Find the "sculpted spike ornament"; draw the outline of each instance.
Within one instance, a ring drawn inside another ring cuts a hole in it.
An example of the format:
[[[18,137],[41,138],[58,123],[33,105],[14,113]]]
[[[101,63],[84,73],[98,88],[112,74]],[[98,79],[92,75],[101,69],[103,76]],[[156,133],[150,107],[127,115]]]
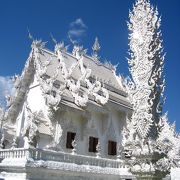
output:
[[[166,114],[162,116],[160,121],[159,124],[160,130],[159,135],[156,141],[156,151],[159,153],[164,154],[164,157],[157,161],[156,166],[156,168],[162,171],[169,172],[171,168],[179,167],[179,162],[178,164],[180,157],[180,136],[175,131],[175,124],[172,124],[172,125],[168,122],[167,113]]]
[[[93,54],[92,55],[95,60],[98,60],[99,59],[98,54],[98,53],[100,49],[101,48],[97,37],[96,36],[95,41],[92,48],[93,52]]]
[[[32,48],[32,52],[33,54],[35,59],[39,59],[39,53],[41,53],[41,49],[44,48],[46,43],[41,40],[33,40],[31,47]]]
[[[75,45],[73,49],[72,54],[78,59],[79,59],[84,55],[86,54],[87,50],[88,49],[83,49],[83,46]]]
[[[162,77],[164,58],[162,54],[162,46],[161,33],[159,29],[160,23],[160,18],[158,18],[158,12],[152,8],[148,0],[138,0],[135,5],[132,12],[130,12],[129,16],[130,20],[128,26],[130,32],[129,36],[130,42],[130,58],[128,61],[130,67],[130,71],[132,79],[132,81],[128,83],[128,90],[133,107],[134,110],[132,116],[131,122],[135,129],[137,137],[138,135],[141,139],[145,139],[148,135],[156,137],[158,136],[156,125],[157,127],[162,110],[162,96],[164,89],[164,81]],[[153,129],[153,133],[151,133],[151,129]]]

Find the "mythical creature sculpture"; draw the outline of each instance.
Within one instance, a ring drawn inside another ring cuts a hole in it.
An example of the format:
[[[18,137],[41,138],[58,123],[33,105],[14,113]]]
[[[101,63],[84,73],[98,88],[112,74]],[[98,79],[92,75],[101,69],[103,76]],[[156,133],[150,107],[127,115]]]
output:
[[[100,157],[101,153],[101,147],[100,142],[99,140],[96,146],[96,157]]]
[[[84,51],[82,46],[74,46],[73,52],[72,54],[76,57],[77,61],[77,63],[73,64],[69,69],[67,68],[62,54],[65,51],[62,51],[62,46],[58,46],[57,44],[55,51],[56,54],[60,64],[62,73],[63,76],[67,86],[75,100],[75,104],[82,107],[86,106],[86,105],[88,101],[88,97],[89,95],[93,95],[95,97],[95,101],[101,104],[106,104],[109,98],[109,94],[108,91],[104,88],[102,86],[100,82],[98,81],[97,80],[94,84],[90,82],[89,78],[91,74],[91,69],[87,68],[86,69],[83,62],[84,60],[84,55],[86,54],[86,50],[85,49]],[[81,75],[77,81],[71,78],[71,75],[75,67],[79,67],[81,74]],[[81,88],[81,83],[83,82],[86,84],[87,88],[87,90],[86,91],[82,91]],[[102,93],[102,95],[97,94],[100,90]]]
[[[72,148],[73,146],[72,153],[72,154],[76,154],[76,150],[77,146],[76,148],[77,144],[75,138],[72,142]]]
[[[57,56],[58,61],[58,65],[52,77],[49,77],[45,76],[47,71],[47,67],[50,65],[50,61],[48,60],[44,62],[40,62],[40,54],[42,54],[42,48],[44,48],[45,44],[44,42],[40,41],[34,40],[32,44],[32,49],[31,56],[34,60],[37,74],[37,78],[41,86],[43,93],[43,94],[46,99],[47,104],[57,110],[58,108],[59,102],[61,101],[61,97],[65,89],[68,88],[70,91],[74,99],[75,104],[82,107],[86,106],[89,96],[90,95],[94,96],[97,103],[103,104],[107,103],[107,102],[109,98],[109,94],[107,90],[103,87],[99,81],[96,81],[94,85],[90,82],[89,78],[91,74],[91,69],[85,67],[83,62],[84,60],[84,54],[85,56],[87,50],[84,50],[82,46],[79,46],[75,45],[72,54],[76,57],[77,61],[69,68],[68,69],[64,60],[63,54],[67,51],[67,47],[65,47],[63,42],[61,43],[57,43],[56,41],[55,49],[55,53]],[[60,86],[60,88],[56,88],[55,89],[54,84],[58,77],[60,70],[64,80],[64,85]],[[79,67],[81,74],[81,75],[77,81],[74,80],[71,76],[73,72],[73,70],[77,67]],[[81,89],[81,84],[83,81],[86,85],[88,89],[85,91]]]
[[[21,133],[24,138],[24,146],[25,148],[32,147],[36,147],[37,143],[38,135],[38,120],[34,113],[31,110],[27,104],[26,108],[27,112],[27,119],[26,126],[23,128]]]

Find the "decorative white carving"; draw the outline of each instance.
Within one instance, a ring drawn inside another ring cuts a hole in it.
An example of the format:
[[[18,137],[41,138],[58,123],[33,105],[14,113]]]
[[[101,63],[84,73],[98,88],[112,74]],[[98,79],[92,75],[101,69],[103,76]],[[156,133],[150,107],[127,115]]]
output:
[[[86,69],[83,62],[84,60],[84,55],[86,54],[86,50],[85,49],[84,51],[82,46],[74,46],[73,52],[72,54],[76,57],[78,61],[74,64],[68,69],[65,64],[63,55],[64,51],[64,47],[62,50],[62,46],[61,44],[57,44],[55,50],[55,54],[56,54],[60,64],[63,77],[66,84],[71,93],[75,100],[75,102],[78,106],[82,106],[83,107],[87,105],[89,95],[93,95],[95,97],[95,101],[103,105],[103,104],[107,103],[107,102],[109,98],[109,94],[107,90],[103,87],[99,81],[96,81],[94,84],[90,82],[89,78],[91,74],[91,69],[87,68]],[[77,81],[75,83],[75,80],[71,78],[71,75],[75,67],[79,66],[77,67],[79,67],[81,74],[81,75]],[[86,91],[82,91],[81,87],[81,83],[83,82],[86,84],[87,88],[87,90]],[[102,91],[102,95],[97,94]]]
[[[45,45],[46,44],[41,41],[33,41],[32,46],[32,55],[31,53],[32,59],[34,56],[35,61],[35,65],[37,74],[37,78],[41,86],[43,94],[46,99],[46,102],[48,106],[53,107],[56,111],[58,108],[59,103],[61,100],[61,96],[65,88],[66,87],[62,86],[57,90],[58,89],[54,87],[54,83],[56,80],[59,74],[60,66],[57,66],[54,73],[52,77],[46,78],[48,77],[45,77],[48,65],[50,64],[50,60],[46,60],[45,62],[41,62],[40,59],[40,55],[42,52],[42,47],[43,49]]]
[[[131,170],[132,172],[137,173],[137,172],[140,173],[145,174],[143,173],[151,174],[149,175],[153,177],[153,175],[155,172],[155,170],[152,163],[147,159],[134,159],[133,163],[132,161]]]
[[[63,43],[56,43],[55,48],[55,53],[57,57],[59,63],[55,71],[53,76],[49,78],[45,77],[47,69],[50,63],[50,61],[48,60],[44,62],[40,62],[40,55],[42,52],[42,47],[43,49],[45,45],[46,44],[41,41],[34,40],[32,44],[32,50],[31,57],[35,59],[35,65],[37,73],[37,77],[43,91],[43,95],[45,96],[48,105],[53,107],[56,111],[61,100],[61,96],[67,87],[70,91],[74,99],[76,105],[83,107],[87,105],[89,95],[93,95],[95,97],[95,101],[103,105],[107,102],[109,98],[109,94],[107,90],[103,87],[99,81],[96,81],[93,85],[90,81],[89,78],[91,74],[91,70],[89,68],[85,68],[83,62],[84,55],[86,54],[86,50],[85,49],[84,51],[82,46],[74,46],[73,53],[72,53],[77,59],[77,63],[74,64],[68,69],[65,64],[63,55],[67,50],[66,46],[65,48]],[[64,79],[64,85],[60,86],[60,88],[58,89],[54,87],[54,82],[56,81],[60,71],[61,71],[62,75]],[[71,75],[75,67],[79,66],[77,67],[79,67],[81,73],[81,77],[76,81],[71,77]],[[86,83],[87,89],[86,91],[82,90],[81,85],[82,82]]]
[[[18,140],[17,136],[14,136],[11,149],[17,148],[17,140]]]
[[[172,125],[168,122],[167,113],[165,115],[161,117],[161,119],[159,123],[160,130],[159,135],[156,141],[156,145],[155,150],[160,154],[164,154],[165,157],[162,158],[156,163],[157,169],[170,172],[170,169],[175,167],[179,167],[179,164],[178,164],[180,157],[180,138],[179,134],[176,133],[175,128],[175,124],[172,124]]]
[[[6,97],[6,105],[8,108],[12,105],[13,101],[13,96],[9,95],[6,95],[5,99]]]
[[[0,149],[3,149],[4,147],[4,143],[5,137],[3,129],[1,129],[0,134],[1,135],[0,138]]]
[[[12,78],[13,84],[14,82],[14,86],[17,90],[19,88],[21,83],[20,78],[20,76],[15,74]]]
[[[175,126],[168,123],[167,114],[161,117],[162,109],[162,100],[164,88],[164,81],[162,77],[164,60],[162,53],[162,47],[161,34],[159,30],[160,24],[160,20],[158,17],[158,12],[152,8],[148,0],[137,0],[134,8],[130,15],[130,21],[128,25],[130,32],[130,57],[129,63],[132,80],[128,80],[126,88],[129,94],[129,98],[132,103],[133,107],[132,117],[127,117],[127,125],[123,131],[123,142],[118,142],[117,153],[117,158],[121,158],[122,148],[123,146],[125,157],[128,157],[128,164],[132,172],[138,173],[142,175],[144,173],[152,175],[157,171],[164,172],[168,171],[173,167],[179,167],[180,151],[180,135],[175,132]],[[68,68],[64,59],[67,49],[63,43],[55,44],[55,55],[57,56],[58,64],[52,76],[47,78],[47,69],[51,62],[49,59],[43,62],[40,57],[45,44],[41,41],[34,40],[32,44],[32,52],[21,77],[17,76],[14,77],[16,91],[26,92],[27,88],[23,83],[23,75],[33,73],[32,63],[37,71],[37,78],[48,106],[52,108],[53,112],[57,113],[58,106],[65,89],[69,90],[73,97],[76,105],[83,107],[87,105],[89,96],[93,96],[96,102],[102,105],[106,104],[109,98],[109,94],[107,90],[97,78],[94,82],[90,81],[91,73],[91,69],[84,66],[84,61],[86,53],[82,46],[75,46],[72,53],[77,61]],[[22,158],[31,155],[34,160],[31,162],[33,167],[49,167],[51,163],[53,169],[57,165],[59,169],[72,170],[82,172],[103,172],[111,174],[120,174],[121,172],[119,168],[120,162],[107,159],[101,157],[101,146],[105,145],[99,141],[96,147],[96,157],[90,157],[76,154],[77,143],[80,139],[81,131],[78,125],[67,119],[58,120],[54,122],[54,140],[51,147],[58,148],[55,150],[65,149],[65,141],[67,131],[76,132],[76,137],[72,144],[73,148],[71,153],[47,151],[45,150],[31,149],[30,146],[36,146],[38,133],[38,126],[39,120],[27,105],[26,110],[28,115],[26,126],[22,129],[22,133],[24,140],[24,148],[30,149],[16,149],[17,143],[17,138],[15,135],[12,144],[12,149],[0,151],[0,157],[7,158]],[[0,108],[0,118],[1,122],[0,133],[0,148],[3,148],[4,138],[4,131],[2,126],[2,122],[4,117],[4,113]],[[96,119],[92,119],[93,123],[86,127],[85,136],[95,133],[97,137],[98,132],[95,128],[95,123]],[[111,121],[106,135],[110,139],[117,140],[112,121]],[[93,58],[97,60],[100,46],[97,38],[93,47]],[[58,78],[60,71],[64,79],[64,84],[57,88],[54,85]],[[77,80],[72,77],[75,68],[79,68],[80,72],[80,76]],[[10,109],[15,98],[8,96],[9,107]],[[120,76],[117,80],[123,89],[123,79]],[[113,69],[113,65],[107,62],[106,67]],[[38,157],[42,157],[42,161],[33,162]],[[30,73],[27,68],[31,62]],[[48,159],[51,162],[43,161]],[[54,158],[58,161],[53,162]],[[102,165],[104,167],[99,170]]]
[[[2,127],[2,124],[4,120],[4,113],[5,113],[3,109],[0,107],[0,123]]]
[[[92,48],[93,52],[92,56],[94,59],[95,60],[99,60],[98,53],[100,51],[101,47],[99,43],[98,39],[96,36],[95,41]]]
[[[96,157],[99,158],[101,154],[101,147],[99,139],[98,142],[96,146]]]
[[[5,113],[3,109],[0,107],[0,149],[4,148],[4,127],[3,129],[4,117]]]
[[[129,13],[130,20],[128,24],[128,27],[130,31],[129,40],[130,38],[130,55],[131,57],[128,61],[130,68],[130,72],[132,77],[132,81],[128,82],[128,86],[127,88],[131,101],[133,105],[133,112],[131,120],[134,127],[138,134],[142,139],[146,138],[149,134],[153,125],[153,133],[155,138],[157,135],[156,124],[157,126],[162,110],[162,97],[164,89],[164,81],[162,76],[164,60],[164,56],[162,54],[162,46],[161,33],[159,29],[161,20],[158,16],[158,11],[153,9],[148,0],[137,0],[132,12]]]
[[[4,159],[1,165],[3,164],[4,166],[13,167],[18,165],[18,167],[23,167],[25,166],[37,168],[40,167],[50,169],[54,169],[69,173],[72,172],[76,172],[84,174],[89,173],[102,176],[110,175],[117,176],[118,179],[121,175],[123,177],[127,176],[133,178],[133,175],[129,172],[128,168],[124,167],[123,163],[121,161],[111,160],[113,159],[98,158],[90,156],[84,156],[76,154],[73,155],[69,153],[61,152],[56,152],[49,150],[43,150],[32,148],[26,149],[22,148],[16,149],[16,148],[12,150],[11,149],[1,150],[0,153],[0,157]],[[80,177],[78,176],[77,180]],[[39,157],[41,157],[40,161]],[[86,174],[85,177],[87,177]]]
[[[76,148],[77,144],[75,138],[72,142],[72,148],[73,146],[72,153],[72,154],[76,154]]]
[[[27,118],[27,123],[25,127],[23,128],[22,129],[21,133],[24,138],[24,147],[36,147],[37,143],[38,129],[38,120],[36,116],[35,117],[35,113],[32,112],[28,105],[28,104],[26,105],[27,115],[28,113]]]
[[[158,11],[151,6],[149,0],[137,0],[135,5],[129,15],[130,20],[128,26],[130,33],[129,37],[130,41],[130,58],[128,61],[132,80],[127,80],[127,84],[126,87],[129,95],[129,99],[132,103],[133,107],[132,117],[127,119],[127,126],[124,130],[124,136],[123,141],[125,152],[125,157],[130,158],[129,163],[132,172],[135,172],[140,174],[144,173],[145,174],[150,173],[153,175],[156,169],[162,172],[165,167],[163,167],[163,161],[167,165],[166,159],[162,159],[162,151],[168,151],[169,146],[170,144],[163,143],[164,136],[159,133],[159,122],[161,118],[163,101],[164,81],[162,74],[164,65],[164,57],[162,54],[162,46],[161,33],[159,29],[161,20],[158,16]],[[158,146],[161,150],[156,150]],[[159,134],[159,139],[157,139]]]
[[[54,142],[54,146],[57,146],[59,144],[60,140],[61,137],[62,139],[62,133],[63,131],[60,123],[57,121],[56,124],[55,129]]]

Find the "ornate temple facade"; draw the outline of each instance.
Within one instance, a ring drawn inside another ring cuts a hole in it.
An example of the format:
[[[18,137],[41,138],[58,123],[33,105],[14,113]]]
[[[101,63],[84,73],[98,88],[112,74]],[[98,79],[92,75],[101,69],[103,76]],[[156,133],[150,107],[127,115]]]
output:
[[[126,118],[132,114],[132,106],[129,101],[124,87],[122,83],[122,79],[115,74],[115,70],[112,67],[101,64],[96,55],[96,50],[93,57],[86,55],[82,47],[75,46],[72,53],[67,52],[63,43],[56,44],[54,53],[44,48],[44,44],[40,41],[33,41],[32,49],[23,72],[21,76],[15,78],[16,94],[10,102],[7,114],[8,123],[4,127],[4,135],[5,139],[2,145],[6,149],[0,152],[5,155],[10,149],[11,153],[1,163],[2,169],[6,165],[13,167],[19,164],[20,167],[24,166],[24,173],[28,173],[26,167],[36,170],[38,166],[43,172],[38,176],[40,177],[49,169],[47,175],[53,173],[54,169],[57,169],[57,177],[62,174],[58,170],[62,171],[69,174],[69,179],[79,179],[85,173],[92,175],[98,179],[103,177],[114,176],[116,180],[120,176],[126,179],[133,176],[121,160],[123,146],[122,143],[123,135],[122,130],[126,123]],[[26,177],[36,179],[37,174],[31,174]],[[94,44],[97,45],[98,41]]]
[[[178,168],[180,143],[179,136],[175,131],[175,126],[168,123],[167,116],[162,114],[164,84],[163,73],[164,58],[162,50],[162,45],[161,34],[159,30],[160,25],[160,21],[157,10],[153,8],[148,0],[138,0],[130,14],[130,20],[128,25],[130,33],[129,37],[130,41],[130,54],[129,63],[131,79],[127,80],[116,74],[116,68],[109,63],[103,64],[97,53],[101,49],[97,37],[92,48],[93,52],[90,57],[81,45],[74,45],[72,53],[68,51],[63,42],[57,43],[54,39],[55,45],[54,52],[45,48],[45,43],[39,40],[34,40],[31,36],[32,42],[32,49],[27,60],[23,71],[20,76],[14,76],[14,86],[16,90],[12,97],[8,97],[7,110],[1,112],[0,151],[0,178],[7,180],[15,179],[22,180],[36,180],[40,179],[49,180],[67,179],[74,180],[95,180],[110,179],[117,180],[122,179],[126,180],[135,179],[168,179],[168,175],[172,168]]]

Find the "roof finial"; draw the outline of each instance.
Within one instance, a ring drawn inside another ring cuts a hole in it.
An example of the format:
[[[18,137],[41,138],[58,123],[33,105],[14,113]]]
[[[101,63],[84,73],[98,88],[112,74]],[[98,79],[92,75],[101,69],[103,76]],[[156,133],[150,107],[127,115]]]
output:
[[[98,54],[98,53],[100,49],[101,48],[97,37],[96,36],[95,41],[92,47],[93,53],[92,55],[95,60],[98,60],[99,59]]]
[[[28,38],[33,41],[34,41],[34,38],[30,32],[29,28],[27,27],[28,34]]]

